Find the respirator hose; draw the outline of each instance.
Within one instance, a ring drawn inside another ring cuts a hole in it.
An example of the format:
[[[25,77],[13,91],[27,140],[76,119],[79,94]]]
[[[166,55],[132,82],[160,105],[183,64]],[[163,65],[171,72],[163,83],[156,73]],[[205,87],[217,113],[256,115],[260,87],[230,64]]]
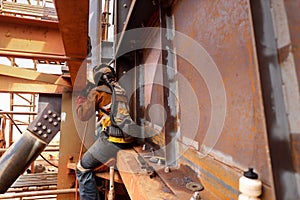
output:
[[[104,73],[103,78],[106,82],[112,92],[112,105],[110,115],[110,119],[112,123],[112,125],[114,125],[115,127],[119,127],[118,126],[114,118],[114,114],[115,114],[117,108],[116,107],[116,95],[115,90],[107,76],[107,74],[106,76]]]

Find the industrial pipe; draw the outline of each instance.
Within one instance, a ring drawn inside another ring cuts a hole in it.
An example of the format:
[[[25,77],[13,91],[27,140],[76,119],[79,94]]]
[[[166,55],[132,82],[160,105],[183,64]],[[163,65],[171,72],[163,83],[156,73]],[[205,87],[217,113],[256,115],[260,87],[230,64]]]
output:
[[[50,103],[46,104],[41,112],[37,116],[32,123],[30,123],[27,129],[17,141],[11,146],[8,149],[2,156],[0,160],[0,193],[5,193],[9,188],[16,180],[30,165],[40,154],[50,142],[60,129],[60,106],[54,105],[61,100],[54,97],[50,97],[47,99]]]
[[[0,169],[0,193],[5,193],[7,190],[15,181],[26,169],[38,156],[43,150],[46,147],[47,143],[38,138],[28,131],[25,131],[22,135],[9,149],[1,158]]]

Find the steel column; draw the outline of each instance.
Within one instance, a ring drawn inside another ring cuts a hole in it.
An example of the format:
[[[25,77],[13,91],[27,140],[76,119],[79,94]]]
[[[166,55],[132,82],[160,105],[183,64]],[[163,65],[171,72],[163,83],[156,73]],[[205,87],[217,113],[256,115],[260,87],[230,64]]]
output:
[[[172,41],[174,36],[172,33],[172,28],[175,28],[170,26],[172,18],[171,13],[171,8],[164,8],[162,5],[160,8],[161,32],[161,36],[160,34],[161,39],[162,55],[162,64],[163,82],[164,106],[166,113],[166,121],[164,127],[165,137],[166,153],[165,151],[166,157],[166,166],[174,166],[177,164],[176,153],[177,155],[176,144],[176,140],[178,128],[177,119],[176,95],[172,91],[176,91],[175,84],[176,86],[175,73],[174,73],[176,69],[173,55],[172,50],[173,52],[173,43]]]
[[[257,51],[262,89],[263,98],[269,142],[272,167],[275,187],[276,197],[283,200],[292,199],[298,199],[297,190],[297,186],[292,161],[290,145],[290,136],[288,122],[285,107],[282,86],[283,85],[281,71],[278,61],[278,56],[275,36],[270,3],[269,1],[259,0],[260,1],[252,0],[251,5]]]

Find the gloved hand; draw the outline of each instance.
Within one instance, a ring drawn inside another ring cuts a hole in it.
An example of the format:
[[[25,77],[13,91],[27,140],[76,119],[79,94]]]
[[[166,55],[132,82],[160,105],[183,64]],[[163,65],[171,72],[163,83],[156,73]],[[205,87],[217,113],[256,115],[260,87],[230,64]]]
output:
[[[87,98],[83,96],[78,96],[76,99],[76,108],[77,108],[82,104],[85,102],[86,102]]]

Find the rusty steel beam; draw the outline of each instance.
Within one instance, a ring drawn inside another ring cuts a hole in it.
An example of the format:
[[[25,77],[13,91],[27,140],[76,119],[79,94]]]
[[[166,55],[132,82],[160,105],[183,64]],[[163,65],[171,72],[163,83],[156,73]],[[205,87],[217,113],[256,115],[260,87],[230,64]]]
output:
[[[37,93],[45,93],[56,94],[60,94],[63,92],[62,91],[66,90],[66,87],[58,85],[50,84],[42,82],[29,80],[4,76],[0,76],[0,92],[4,92],[5,93],[9,92],[22,93],[32,93],[30,94]]]
[[[69,67],[72,83],[74,84],[79,69],[82,61],[86,58],[87,54],[88,40],[88,31],[89,9],[89,0],[82,0],[84,1],[78,0],[72,1],[56,0],[55,5],[59,21],[58,25],[61,33],[63,42],[65,49],[66,56],[79,59],[79,62],[69,62]],[[86,79],[85,72],[83,81],[87,80]]]
[[[176,85],[177,83],[175,77],[176,64],[174,62],[174,57],[172,52],[173,50],[173,41],[174,37],[171,32],[174,27],[170,27],[170,20],[172,20],[171,14],[171,10],[169,8],[165,8],[162,6],[160,7],[161,29],[162,27],[160,38],[161,36],[161,44],[162,50],[161,54],[162,60],[162,64],[164,67],[162,68],[163,84],[164,106],[166,113],[166,122],[164,128],[165,135],[166,153],[165,151],[166,159],[166,166],[173,166],[177,165],[177,161],[176,142],[173,142],[177,136],[176,134],[178,130],[178,123],[176,101],[176,97],[173,91],[176,91]],[[176,113],[176,115],[173,114]]]
[[[274,33],[275,28],[273,24],[272,13],[273,9],[270,4],[270,2],[261,0],[257,1],[252,0],[251,5],[253,20],[256,43],[260,75],[266,120],[272,167],[275,188],[276,198],[285,200],[288,199],[299,199],[297,192],[297,185],[295,173],[293,166],[292,152],[288,120],[286,113],[284,100],[282,74],[279,63],[276,42],[278,38]]]
[[[27,69],[21,68],[16,68],[0,64],[0,92],[9,92],[32,93],[55,93],[60,94],[64,90],[72,90],[72,86],[71,86],[70,82],[57,75],[46,74]]]
[[[78,123],[79,125],[83,122],[77,121],[77,127],[76,124],[76,120],[73,115],[72,100],[72,93],[66,92],[62,94],[62,112],[66,113],[66,120],[62,122],[61,126],[60,149],[60,155],[58,167],[58,176],[57,189],[67,189],[75,185],[75,173],[70,173],[70,170],[68,168],[68,163],[71,161],[77,163],[79,159],[80,150],[82,133],[82,129],[78,129]],[[57,200],[74,200],[76,195],[72,194],[61,194],[57,196]]]
[[[2,38],[0,41],[0,56],[22,57],[27,58],[39,58],[37,59],[45,58],[45,59],[49,58],[53,60],[60,60],[69,59],[65,56],[65,52],[60,32],[59,31],[57,22],[54,22],[15,17],[11,16],[0,15],[0,37]]]
[[[55,5],[59,21],[58,25],[60,31],[62,35],[62,38],[67,56],[76,58],[80,58],[84,59],[86,57],[87,53],[88,32],[89,2],[86,0],[82,1],[80,0],[70,1],[56,0]]]
[[[61,76],[57,75],[47,74],[24,68],[20,68],[12,67],[0,64],[0,72],[1,76],[6,76],[10,77],[19,78],[27,80],[37,81],[47,83],[63,86],[68,87],[66,88],[71,88],[71,86],[70,82],[62,78]]]

